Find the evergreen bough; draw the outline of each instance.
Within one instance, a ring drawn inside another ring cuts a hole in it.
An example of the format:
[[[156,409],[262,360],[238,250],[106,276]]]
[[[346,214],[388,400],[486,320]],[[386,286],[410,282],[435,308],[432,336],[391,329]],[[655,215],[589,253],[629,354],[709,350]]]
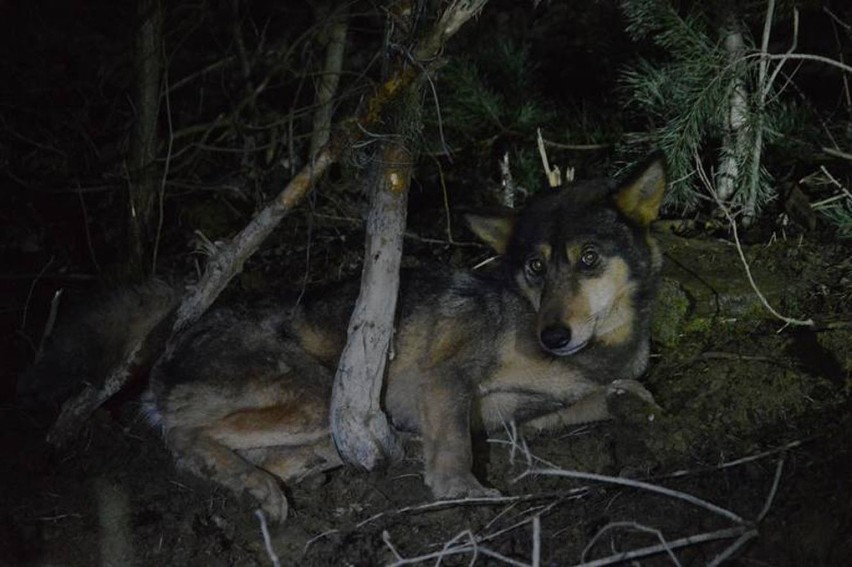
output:
[[[500,138],[519,140],[511,149],[511,169],[519,184],[532,189],[540,183],[541,171],[535,147],[528,141],[534,139],[536,128],[553,121],[554,115],[546,102],[536,95],[535,63],[530,59],[528,47],[516,41],[502,40],[486,53],[474,51],[474,55],[455,57],[439,73],[439,87],[443,132],[445,139],[457,144],[456,151],[461,144],[482,158],[490,158],[493,144]]]
[[[667,0],[626,0],[621,5],[629,24],[627,30],[634,40],[650,40],[664,55],[653,60],[643,59],[622,74],[628,106],[647,118],[652,126],[649,132],[628,137],[628,147],[660,147],[669,159],[671,185],[666,205],[688,212],[697,209],[702,201],[710,199],[695,175],[695,157],[715,164],[717,188],[723,185],[722,175],[730,175],[730,194],[720,194],[726,206],[753,217],[774,195],[772,179],[760,162],[763,152],[753,149],[784,142],[785,127],[796,121],[790,119],[791,108],[770,93],[764,98],[767,102],[761,106],[757,73],[759,58],[744,58],[746,50],[753,50],[754,44],[741,21],[732,14],[721,20],[728,23],[724,26],[711,26],[706,4],[695,3],[690,12],[682,17]],[[744,48],[738,54],[725,47],[726,34],[737,33]]]

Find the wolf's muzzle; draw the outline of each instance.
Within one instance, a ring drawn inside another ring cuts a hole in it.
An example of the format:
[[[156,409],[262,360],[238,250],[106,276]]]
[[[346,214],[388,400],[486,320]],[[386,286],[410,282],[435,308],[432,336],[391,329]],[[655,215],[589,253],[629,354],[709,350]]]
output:
[[[559,325],[553,325],[542,330],[540,334],[540,341],[545,348],[552,351],[557,351],[562,349],[570,343],[571,339],[571,332],[570,328]]]

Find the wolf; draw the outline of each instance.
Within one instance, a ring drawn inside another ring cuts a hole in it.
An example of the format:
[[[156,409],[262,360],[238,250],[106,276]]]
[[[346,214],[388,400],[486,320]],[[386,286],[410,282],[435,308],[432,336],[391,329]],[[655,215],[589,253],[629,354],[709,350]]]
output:
[[[470,229],[499,255],[498,265],[485,273],[443,270],[417,271],[401,279],[393,357],[389,362],[381,403],[394,428],[421,436],[425,482],[436,499],[489,496],[498,492],[482,484],[473,471],[472,433],[492,432],[512,422],[536,431],[610,418],[612,396],[626,391],[652,403],[651,396],[637,380],[648,364],[651,312],[662,258],[648,228],[658,215],[666,184],[665,163],[660,155],[652,155],[620,183],[609,180],[586,181],[538,194],[522,210],[468,215]],[[285,519],[289,507],[282,485],[341,464],[330,433],[329,404],[335,368],[347,338],[348,319],[359,290],[351,285],[292,304],[274,296],[252,305],[227,305],[212,309],[173,342],[152,367],[147,402],[151,421],[161,428],[178,465],[239,493],[249,493],[273,520]]]

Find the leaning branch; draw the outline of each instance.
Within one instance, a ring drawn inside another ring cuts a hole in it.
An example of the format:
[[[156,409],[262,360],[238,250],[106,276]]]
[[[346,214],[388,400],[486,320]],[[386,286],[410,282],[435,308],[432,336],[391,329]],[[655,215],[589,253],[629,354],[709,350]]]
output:
[[[445,41],[458,30],[461,25],[479,12],[487,0],[457,0],[449,6],[432,31],[414,52],[417,58],[417,65],[410,65],[398,70],[379,86],[368,101],[360,115],[347,120],[331,139],[316,155],[290,182],[285,189],[256,216],[232,241],[221,247],[216,255],[211,258],[200,281],[182,302],[174,328],[176,333],[196,321],[218,296],[232,278],[240,272],[245,262],[290,210],[301,201],[313,186],[339,158],[345,149],[362,138],[380,119],[387,106],[409,88],[416,79],[431,69]]]

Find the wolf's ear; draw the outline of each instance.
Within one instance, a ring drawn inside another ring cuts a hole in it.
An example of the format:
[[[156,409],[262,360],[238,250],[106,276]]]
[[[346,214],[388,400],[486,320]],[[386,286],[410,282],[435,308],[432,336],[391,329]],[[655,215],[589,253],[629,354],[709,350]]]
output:
[[[658,151],[650,156],[627,181],[620,185],[615,194],[615,205],[624,215],[638,223],[641,227],[646,227],[657,218],[666,186],[665,157]]]
[[[497,214],[484,215],[474,214],[466,214],[465,218],[471,230],[484,242],[500,254],[504,254],[506,250],[515,225],[515,215],[508,210]]]

